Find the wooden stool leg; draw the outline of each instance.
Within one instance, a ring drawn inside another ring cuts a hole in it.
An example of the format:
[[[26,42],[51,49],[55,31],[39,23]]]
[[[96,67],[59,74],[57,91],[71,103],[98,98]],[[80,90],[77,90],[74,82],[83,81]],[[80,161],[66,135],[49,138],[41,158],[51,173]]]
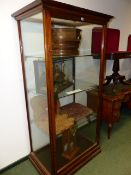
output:
[[[112,124],[110,122],[108,125],[108,134],[107,132],[108,136],[108,139],[110,139],[111,132],[112,126]]]

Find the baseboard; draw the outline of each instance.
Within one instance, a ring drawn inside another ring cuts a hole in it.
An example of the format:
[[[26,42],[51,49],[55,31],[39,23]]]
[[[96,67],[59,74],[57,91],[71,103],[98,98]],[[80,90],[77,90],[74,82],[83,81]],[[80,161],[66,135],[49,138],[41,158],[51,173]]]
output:
[[[27,160],[28,158],[28,156],[27,156],[25,157],[24,157],[11,164],[6,167],[1,169],[0,172],[1,173],[2,173],[10,169],[23,162]]]

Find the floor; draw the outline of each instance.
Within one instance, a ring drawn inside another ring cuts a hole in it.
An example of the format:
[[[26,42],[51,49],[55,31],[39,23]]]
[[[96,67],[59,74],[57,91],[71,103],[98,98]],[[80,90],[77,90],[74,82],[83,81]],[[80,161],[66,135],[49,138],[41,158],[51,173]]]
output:
[[[107,139],[106,130],[106,125],[104,124],[102,125],[101,134],[101,146],[102,152],[83,167],[78,171],[74,174],[77,175],[131,175],[131,110],[124,109],[121,113],[121,117],[119,122],[114,125],[112,130],[111,139]],[[1,175],[38,175],[38,173],[29,160],[25,160],[25,161],[12,168],[9,169],[1,173]]]

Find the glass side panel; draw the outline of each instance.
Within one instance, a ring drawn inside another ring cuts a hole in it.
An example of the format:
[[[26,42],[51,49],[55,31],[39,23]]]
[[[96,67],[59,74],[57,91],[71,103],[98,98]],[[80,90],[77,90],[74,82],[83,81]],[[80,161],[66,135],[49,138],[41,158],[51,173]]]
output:
[[[48,114],[47,92],[46,77],[46,73],[44,57],[44,45],[43,40],[44,42],[43,29],[43,25],[40,21],[42,21],[42,13],[36,14],[39,18],[39,20],[36,17],[36,15],[21,21],[22,40],[23,44],[24,56],[24,65],[25,71],[26,87],[28,103],[29,119],[31,131],[32,142],[33,150],[38,159],[43,163],[46,168],[46,169],[51,170],[50,151],[49,125]],[[37,59],[39,58],[35,56],[42,55],[41,59]]]
[[[93,99],[90,95],[93,89],[98,90],[99,82],[99,59],[94,59],[92,51],[92,34],[94,27],[102,27],[93,25],[80,22],[76,22],[65,20],[57,19],[52,18],[52,48],[53,58],[54,80],[54,96],[55,100],[56,132],[57,154],[57,165],[58,169],[59,169],[71,162],[75,158],[76,158],[84,152],[90,149],[96,142],[96,133],[97,117],[98,103],[97,98]]]

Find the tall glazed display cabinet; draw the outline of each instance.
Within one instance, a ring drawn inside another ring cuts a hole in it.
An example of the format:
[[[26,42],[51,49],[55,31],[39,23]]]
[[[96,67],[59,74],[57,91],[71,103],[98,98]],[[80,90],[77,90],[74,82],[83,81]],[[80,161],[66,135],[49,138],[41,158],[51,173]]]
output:
[[[106,30],[107,24],[112,17],[104,14],[54,1],[41,0],[37,0],[16,12],[12,15],[17,21],[19,34],[23,73],[28,120],[31,150],[29,157],[32,162],[41,174],[71,174],[100,152],[99,141],[99,127],[101,112],[104,74],[105,56]],[[102,36],[100,59],[98,60],[93,59],[91,51],[92,29],[95,27],[101,27],[103,31]],[[97,111],[97,113],[87,106],[87,101],[91,100],[88,96],[87,92],[94,88],[99,88],[99,100],[100,102]]]

